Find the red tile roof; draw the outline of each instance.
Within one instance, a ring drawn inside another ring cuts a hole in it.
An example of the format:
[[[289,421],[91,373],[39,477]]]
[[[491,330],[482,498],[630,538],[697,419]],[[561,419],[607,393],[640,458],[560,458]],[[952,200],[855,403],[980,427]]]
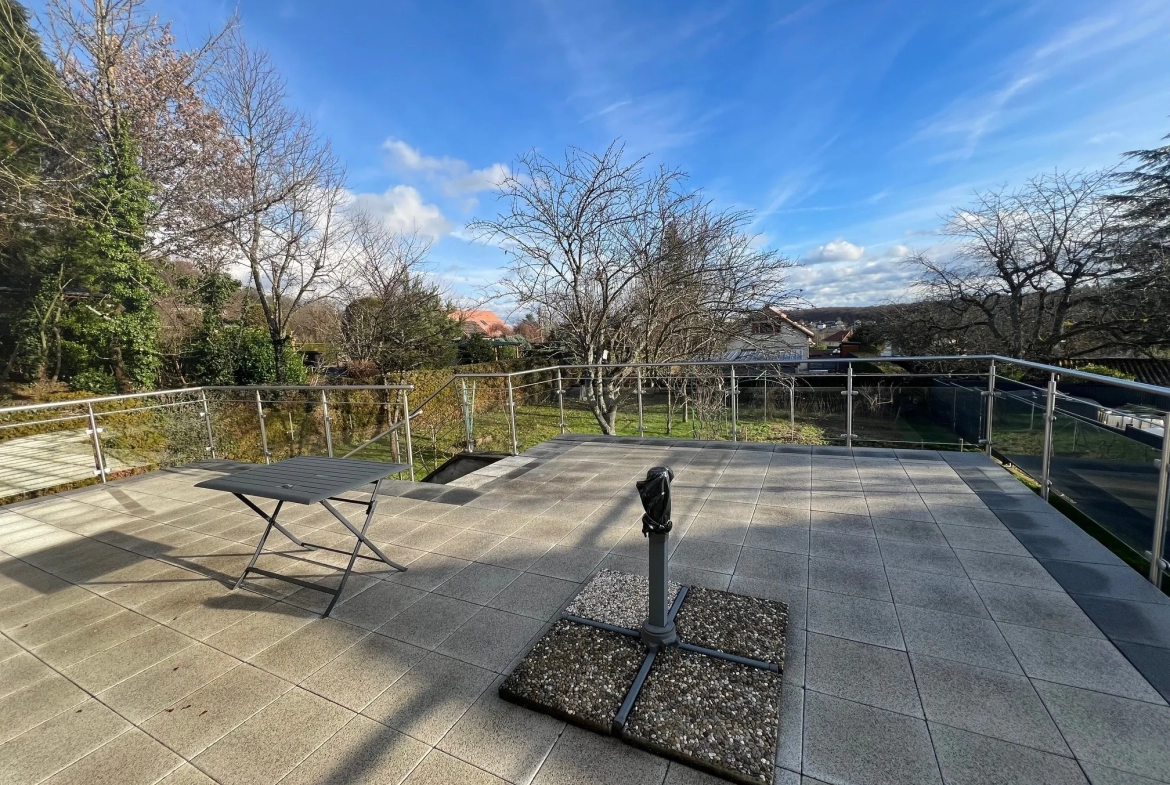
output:
[[[505,322],[496,314],[489,310],[457,310],[449,314],[450,318],[463,323],[465,332],[481,332],[490,336],[505,335],[511,332]]]

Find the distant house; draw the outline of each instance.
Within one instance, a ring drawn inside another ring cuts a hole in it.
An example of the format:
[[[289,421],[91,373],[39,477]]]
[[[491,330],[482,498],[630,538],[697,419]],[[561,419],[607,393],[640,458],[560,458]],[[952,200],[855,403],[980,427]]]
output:
[[[767,306],[751,316],[747,335],[732,339],[727,346],[726,358],[730,360],[771,362],[800,361],[808,358],[810,349],[815,343],[815,332],[800,324],[774,306]]]
[[[477,334],[490,338],[510,335],[512,331],[497,314],[489,310],[457,310],[449,314],[450,318],[461,323],[465,338]]]
[[[820,342],[824,344],[827,348],[836,350],[840,348],[842,344],[848,342],[853,334],[853,329],[841,329],[830,333],[821,338]]]

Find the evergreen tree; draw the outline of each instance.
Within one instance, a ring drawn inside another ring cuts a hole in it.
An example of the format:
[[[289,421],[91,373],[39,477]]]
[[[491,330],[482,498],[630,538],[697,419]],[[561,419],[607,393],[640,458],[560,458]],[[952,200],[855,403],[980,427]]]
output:
[[[102,358],[121,391],[155,386],[160,365],[158,349],[159,317],[153,303],[167,288],[153,263],[143,255],[145,217],[150,207],[150,187],[137,162],[135,145],[128,132],[120,128],[107,148],[98,150],[98,175],[83,195],[79,206],[78,259],[84,267],[83,282],[89,294],[84,308],[73,308],[73,328],[93,356]]]
[[[62,250],[62,237],[78,167],[70,148],[85,150],[75,106],[30,27],[26,10],[11,0],[0,0],[0,348],[0,383],[17,374],[33,378],[58,375],[62,351],[60,332],[74,273]]]
[[[1128,159],[1136,163],[1135,169],[1120,174],[1121,181],[1129,185],[1129,189],[1115,198],[1125,205],[1124,217],[1145,230],[1147,238],[1163,247],[1170,242],[1170,144],[1151,149],[1134,151],[1127,154]],[[1170,140],[1169,134],[1163,140]]]

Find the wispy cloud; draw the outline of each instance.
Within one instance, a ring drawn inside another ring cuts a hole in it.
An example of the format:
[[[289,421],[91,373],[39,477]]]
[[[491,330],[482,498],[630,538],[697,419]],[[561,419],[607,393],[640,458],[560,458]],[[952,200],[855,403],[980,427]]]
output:
[[[566,6],[546,0],[542,5],[545,25],[572,77],[572,86],[565,99],[579,114],[581,123],[598,125],[606,137],[622,137],[633,151],[659,153],[692,144],[709,131],[711,119],[719,114],[719,108],[700,104],[695,88],[672,80],[669,86],[651,85],[651,74],[679,57],[695,58],[720,45],[723,33],[720,23],[732,12],[728,5],[705,4],[691,11],[671,9],[670,13],[644,16],[624,7],[620,15],[603,5],[594,3]]]
[[[967,91],[929,121],[911,140],[954,139],[958,143],[936,159],[971,158],[987,136],[1020,120],[1040,108],[1050,96],[1043,88],[1056,79],[1091,63],[1097,74],[1118,67],[1120,55],[1141,40],[1163,40],[1170,26],[1170,3],[1140,1],[1101,5],[1108,13],[1071,22],[1030,50],[1024,50],[989,83]],[[1119,14],[1124,4],[1125,16]]]
[[[829,5],[830,0],[812,0],[812,2],[808,2],[786,13],[770,24],[769,29],[774,29],[794,25],[807,20],[819,13],[824,8]]]
[[[507,176],[509,171],[507,165],[496,163],[482,169],[474,169],[466,161],[445,156],[439,157],[425,155],[418,149],[399,139],[387,138],[382,145],[389,166],[400,173],[418,173],[438,183],[444,194],[448,196],[465,196],[496,188]]]
[[[625,100],[617,101],[610,104],[597,111],[589,113],[582,118],[581,122],[588,122],[605,116],[632,104],[631,100],[627,99]]]
[[[1117,131],[1112,131],[1095,134],[1086,140],[1086,144],[1097,145],[1113,140],[1121,138],[1122,134]]]

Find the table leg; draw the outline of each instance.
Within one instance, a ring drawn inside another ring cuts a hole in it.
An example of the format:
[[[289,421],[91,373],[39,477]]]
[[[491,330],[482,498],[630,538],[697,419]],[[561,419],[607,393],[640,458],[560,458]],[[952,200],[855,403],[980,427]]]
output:
[[[328,510],[357,538],[358,542],[354,550],[354,559],[362,543],[364,544],[382,561],[400,571],[406,571],[405,567],[396,563],[388,558],[381,550],[366,537],[365,532],[372,519],[376,507],[379,482],[375,486],[374,490],[363,527],[359,530],[332,505],[325,499],[321,503]]]
[[[332,609],[342,595],[344,588],[363,543],[367,545],[382,561],[400,571],[405,571],[406,568],[390,560],[375,546],[366,538],[366,532],[370,524],[377,505],[377,498],[381,483],[379,480],[375,485],[367,509],[367,513],[360,532],[326,500],[321,503],[348,528],[357,538],[348,563],[342,575],[335,595],[322,615],[328,617]]]
[[[274,527],[290,540],[300,547],[310,549],[314,546],[308,545],[280,524],[275,520],[283,502],[279,502],[271,517],[258,506],[242,495],[238,493],[234,495],[240,500],[268,522],[270,527]]]
[[[283,504],[283,500],[278,502],[272,516],[268,516],[261,509],[239,494],[234,494],[249,506],[255,510],[267,520],[268,524],[265,529],[249,564],[238,579],[233,588],[238,590],[248,574],[254,567],[264,548],[269,533],[274,526],[284,531],[275,521]],[[304,544],[297,541],[302,546]]]

